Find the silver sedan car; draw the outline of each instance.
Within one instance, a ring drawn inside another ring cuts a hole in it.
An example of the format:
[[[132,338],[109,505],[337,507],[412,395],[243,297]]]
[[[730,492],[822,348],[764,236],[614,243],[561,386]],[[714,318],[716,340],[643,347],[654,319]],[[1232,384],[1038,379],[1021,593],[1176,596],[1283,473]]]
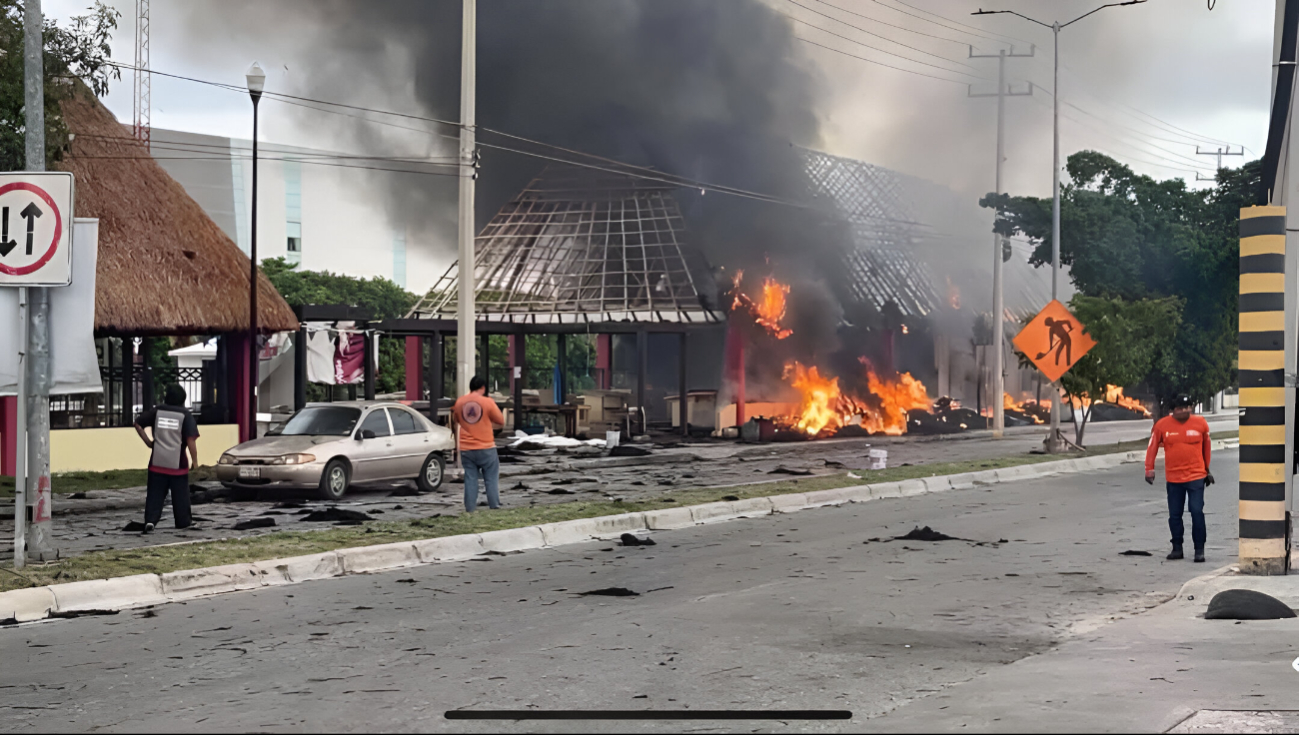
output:
[[[442,484],[446,458],[455,447],[452,432],[397,402],[339,402],[308,404],[279,429],[262,438],[244,442],[223,454],[217,467],[217,477],[227,488],[246,490],[271,489],[317,489],[320,496],[331,501],[342,497],[351,484],[413,479],[422,491],[433,491]]]

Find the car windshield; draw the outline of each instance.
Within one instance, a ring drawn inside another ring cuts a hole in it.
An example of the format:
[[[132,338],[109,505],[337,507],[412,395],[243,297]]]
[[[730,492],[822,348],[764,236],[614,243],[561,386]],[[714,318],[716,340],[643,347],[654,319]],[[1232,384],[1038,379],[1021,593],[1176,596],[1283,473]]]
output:
[[[311,435],[344,436],[349,434],[362,413],[359,408],[335,406],[333,407],[311,407],[303,409],[291,418],[283,428],[281,435]]]

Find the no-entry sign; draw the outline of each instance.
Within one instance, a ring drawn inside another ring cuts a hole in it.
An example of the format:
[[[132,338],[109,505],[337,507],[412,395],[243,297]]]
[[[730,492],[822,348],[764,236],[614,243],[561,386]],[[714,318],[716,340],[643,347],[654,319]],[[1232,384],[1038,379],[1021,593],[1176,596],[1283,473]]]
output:
[[[0,286],[65,286],[71,283],[71,249],[74,187],[73,174],[64,172],[16,172],[0,174]]]

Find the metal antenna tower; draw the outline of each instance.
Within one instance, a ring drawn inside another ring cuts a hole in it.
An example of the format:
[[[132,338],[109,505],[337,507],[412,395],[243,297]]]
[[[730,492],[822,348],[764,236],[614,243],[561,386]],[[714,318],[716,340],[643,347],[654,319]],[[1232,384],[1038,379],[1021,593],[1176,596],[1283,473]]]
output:
[[[151,76],[149,70],[150,60],[150,0],[136,0],[135,58],[133,120],[133,136],[148,148],[150,144]]]

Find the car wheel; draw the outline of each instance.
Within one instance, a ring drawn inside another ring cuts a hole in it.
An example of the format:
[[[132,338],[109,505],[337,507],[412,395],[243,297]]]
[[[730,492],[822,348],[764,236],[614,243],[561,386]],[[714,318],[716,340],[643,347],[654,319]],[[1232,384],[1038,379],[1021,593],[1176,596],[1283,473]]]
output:
[[[350,471],[346,462],[340,459],[335,459],[327,463],[320,480],[319,495],[326,500],[340,500],[347,491],[350,481]]]
[[[426,459],[421,467],[419,475],[416,479],[417,488],[424,492],[434,492],[442,485],[445,471],[445,462],[440,453],[432,453]]]

